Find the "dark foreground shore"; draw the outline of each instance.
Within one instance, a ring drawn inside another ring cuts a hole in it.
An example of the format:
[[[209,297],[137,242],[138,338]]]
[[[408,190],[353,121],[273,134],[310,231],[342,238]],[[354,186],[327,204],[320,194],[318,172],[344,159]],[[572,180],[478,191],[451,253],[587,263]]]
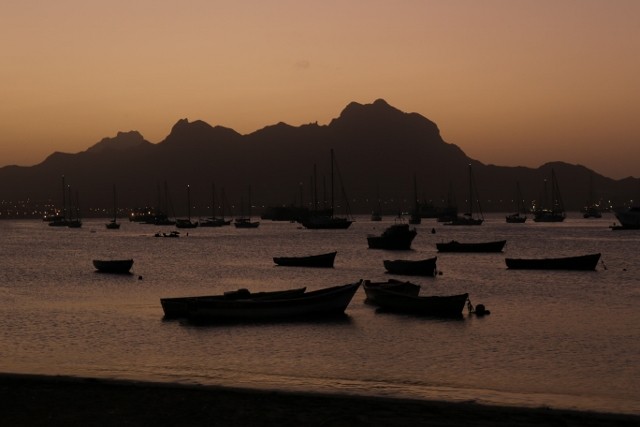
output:
[[[0,426],[192,426],[304,426],[466,426],[639,426],[640,416],[592,413],[559,410],[484,406],[470,403],[454,403],[316,394],[307,394],[198,386],[58,377],[0,374]]]

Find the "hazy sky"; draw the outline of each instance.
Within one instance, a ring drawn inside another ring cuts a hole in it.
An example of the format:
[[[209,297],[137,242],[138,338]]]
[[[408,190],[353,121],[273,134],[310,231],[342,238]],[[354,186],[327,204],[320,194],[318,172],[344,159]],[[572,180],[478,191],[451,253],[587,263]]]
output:
[[[419,113],[437,123],[445,140],[461,147],[469,156],[488,164],[536,167],[552,159],[582,164],[610,177],[640,176],[640,0],[326,0],[322,1],[256,0],[109,0],[3,0],[0,4],[0,166],[10,164],[31,165],[39,163],[54,151],[78,152],[119,131],[139,130],[149,142],[161,142],[178,119],[201,120],[246,134],[281,121],[296,126],[315,121],[325,125],[350,102],[369,103],[380,97],[402,111]]]

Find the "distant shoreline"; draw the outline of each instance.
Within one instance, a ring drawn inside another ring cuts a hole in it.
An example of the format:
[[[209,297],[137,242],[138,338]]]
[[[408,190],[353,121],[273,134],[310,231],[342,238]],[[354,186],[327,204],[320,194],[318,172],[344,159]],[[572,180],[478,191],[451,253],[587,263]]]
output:
[[[487,406],[474,403],[463,403],[316,393],[305,393],[136,381],[19,374],[0,374],[0,398],[4,404],[0,415],[0,425],[13,426],[45,425],[49,427],[77,425],[106,426],[210,426],[214,425],[271,426],[401,426],[418,425],[441,426],[541,426],[546,425],[581,426],[640,426],[640,415],[617,414],[542,408]]]

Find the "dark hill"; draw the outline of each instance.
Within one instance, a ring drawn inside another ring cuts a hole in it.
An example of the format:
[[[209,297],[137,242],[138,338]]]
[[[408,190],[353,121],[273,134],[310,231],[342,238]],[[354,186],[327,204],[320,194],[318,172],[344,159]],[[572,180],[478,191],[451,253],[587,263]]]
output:
[[[156,206],[165,181],[177,215],[186,210],[186,184],[190,185],[192,202],[198,216],[207,214],[212,182],[220,189],[224,187],[230,203],[237,205],[251,185],[253,205],[262,206],[300,203],[301,188],[305,204],[309,203],[313,194],[311,182],[315,164],[318,178],[317,191],[321,199],[330,184],[330,148],[335,150],[338,168],[353,211],[370,212],[377,192],[386,202],[386,211],[393,212],[411,206],[413,174],[417,175],[419,197],[442,205],[452,189],[459,205],[464,205],[467,192],[467,165],[471,163],[485,210],[511,210],[517,181],[526,200],[541,198],[544,180],[555,170],[566,206],[572,210],[582,207],[589,196],[589,182],[592,176],[596,195],[618,204],[638,196],[640,185],[637,179],[613,180],[593,172],[584,166],[561,163],[548,163],[536,169],[485,165],[468,157],[460,148],[443,140],[436,124],[419,114],[402,112],[380,99],[370,104],[351,103],[327,125],[309,124],[297,127],[279,123],[243,136],[231,129],[198,121],[179,120],[165,139],[157,144],[148,143],[137,131],[121,132],[112,138],[105,138],[85,151],[77,154],[54,153],[41,163],[31,167],[8,166],[0,169],[0,198],[6,200],[52,201],[59,204],[61,197],[61,175],[80,195],[82,206],[110,208],[113,183],[117,186],[120,206]]]

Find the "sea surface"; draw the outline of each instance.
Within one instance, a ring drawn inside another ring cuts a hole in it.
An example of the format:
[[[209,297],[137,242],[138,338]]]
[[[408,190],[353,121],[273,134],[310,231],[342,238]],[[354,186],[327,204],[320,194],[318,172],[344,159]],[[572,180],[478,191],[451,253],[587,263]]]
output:
[[[53,228],[41,221],[0,220],[0,372],[82,376],[286,390],[369,395],[640,414],[640,231],[610,231],[615,218],[607,213],[600,219],[585,219],[571,212],[566,222],[557,224],[507,224],[500,214],[489,215],[481,227],[450,227],[428,219],[417,226],[418,234],[410,251],[369,250],[365,236],[380,233],[396,220],[391,216],[377,223],[360,216],[348,230],[307,230],[294,223],[263,221],[258,229],[204,228],[183,231],[179,239],[155,238],[154,232],[174,229],[123,221],[120,230],[105,230],[103,219],[85,220],[82,229]],[[421,295],[443,295],[469,292],[472,304],[484,304],[492,313],[481,318],[467,313],[459,320],[432,319],[378,312],[365,302],[364,290],[359,289],[342,319],[329,321],[197,326],[181,320],[164,321],[159,298],[220,293],[241,288],[260,291],[306,286],[309,290],[363,280],[384,281],[391,277],[383,270],[383,259],[420,259],[435,256],[441,274],[434,278],[406,277],[421,286]],[[596,272],[506,270],[504,258],[578,255],[597,252],[603,255]],[[465,242],[507,239],[504,253],[484,254],[436,253],[435,243],[454,239]],[[276,267],[271,257],[317,254],[337,250],[334,269]],[[134,258],[133,275],[97,274],[91,264],[94,259]]]

